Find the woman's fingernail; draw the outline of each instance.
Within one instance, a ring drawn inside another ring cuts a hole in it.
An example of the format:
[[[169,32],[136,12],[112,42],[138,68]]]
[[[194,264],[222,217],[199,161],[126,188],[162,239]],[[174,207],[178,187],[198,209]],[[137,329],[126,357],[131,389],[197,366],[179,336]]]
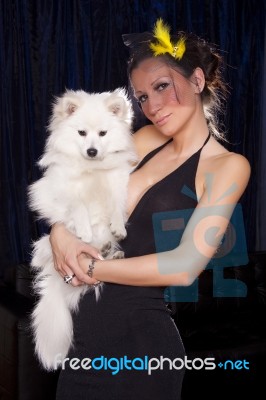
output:
[[[104,260],[104,259],[101,254],[98,253],[98,259],[103,260]]]

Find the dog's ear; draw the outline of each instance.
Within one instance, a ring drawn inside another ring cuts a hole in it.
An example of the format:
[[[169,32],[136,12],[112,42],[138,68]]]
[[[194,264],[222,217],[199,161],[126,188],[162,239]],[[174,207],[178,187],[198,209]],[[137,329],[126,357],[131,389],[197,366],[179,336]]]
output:
[[[80,100],[77,94],[73,91],[67,91],[62,97],[57,100],[57,105],[56,110],[53,111],[57,111],[57,113],[61,115],[62,118],[67,117],[71,115],[77,110],[80,105]]]
[[[71,102],[67,104],[66,111],[67,115],[70,115],[74,113],[78,107],[78,105],[73,103],[74,102]]]
[[[131,126],[133,118],[133,110],[131,101],[129,99],[127,91],[123,88],[118,88],[113,91],[114,92],[108,92],[109,96],[105,99],[108,109],[121,120],[125,122],[130,126]]]
[[[124,117],[126,105],[124,99],[121,97],[111,94],[105,101],[108,109],[109,111],[120,118]]]
[[[50,119],[49,130],[56,129],[57,125],[66,119],[70,116],[81,106],[83,93],[76,91],[68,90],[60,97],[55,98],[55,101],[53,105],[52,115]]]

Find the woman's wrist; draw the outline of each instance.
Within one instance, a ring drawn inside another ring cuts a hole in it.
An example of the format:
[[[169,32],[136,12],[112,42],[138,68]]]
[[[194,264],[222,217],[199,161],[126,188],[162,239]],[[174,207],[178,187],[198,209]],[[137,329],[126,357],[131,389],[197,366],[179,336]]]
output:
[[[93,258],[91,259],[90,259],[88,267],[87,274],[88,275],[90,279],[95,279],[94,277],[94,273],[95,265],[98,260]],[[101,281],[96,279],[96,281],[92,284],[94,287],[98,286],[101,282]]]

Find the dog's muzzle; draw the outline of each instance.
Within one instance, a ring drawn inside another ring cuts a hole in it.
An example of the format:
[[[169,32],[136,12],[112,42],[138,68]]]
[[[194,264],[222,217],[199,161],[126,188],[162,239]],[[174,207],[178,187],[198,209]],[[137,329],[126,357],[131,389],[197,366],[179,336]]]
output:
[[[71,275],[72,276],[68,275],[65,275],[63,278],[65,283],[70,284],[71,284],[72,280],[75,276],[75,274]]]

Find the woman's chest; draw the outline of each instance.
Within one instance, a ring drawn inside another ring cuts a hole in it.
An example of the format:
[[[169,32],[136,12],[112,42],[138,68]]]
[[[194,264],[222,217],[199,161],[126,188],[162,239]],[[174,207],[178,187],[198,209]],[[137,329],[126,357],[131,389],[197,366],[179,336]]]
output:
[[[131,174],[128,187],[128,200],[127,204],[129,216],[144,197],[147,201],[147,197],[157,197],[164,198],[164,202],[168,198],[174,197],[174,202],[169,202],[178,208],[180,197],[183,192],[188,192],[193,193],[193,198],[197,200],[202,195],[204,188],[204,171],[199,164],[197,157],[193,157],[179,164],[164,162],[160,163],[145,165]],[[184,203],[184,199],[182,199],[182,204]]]

